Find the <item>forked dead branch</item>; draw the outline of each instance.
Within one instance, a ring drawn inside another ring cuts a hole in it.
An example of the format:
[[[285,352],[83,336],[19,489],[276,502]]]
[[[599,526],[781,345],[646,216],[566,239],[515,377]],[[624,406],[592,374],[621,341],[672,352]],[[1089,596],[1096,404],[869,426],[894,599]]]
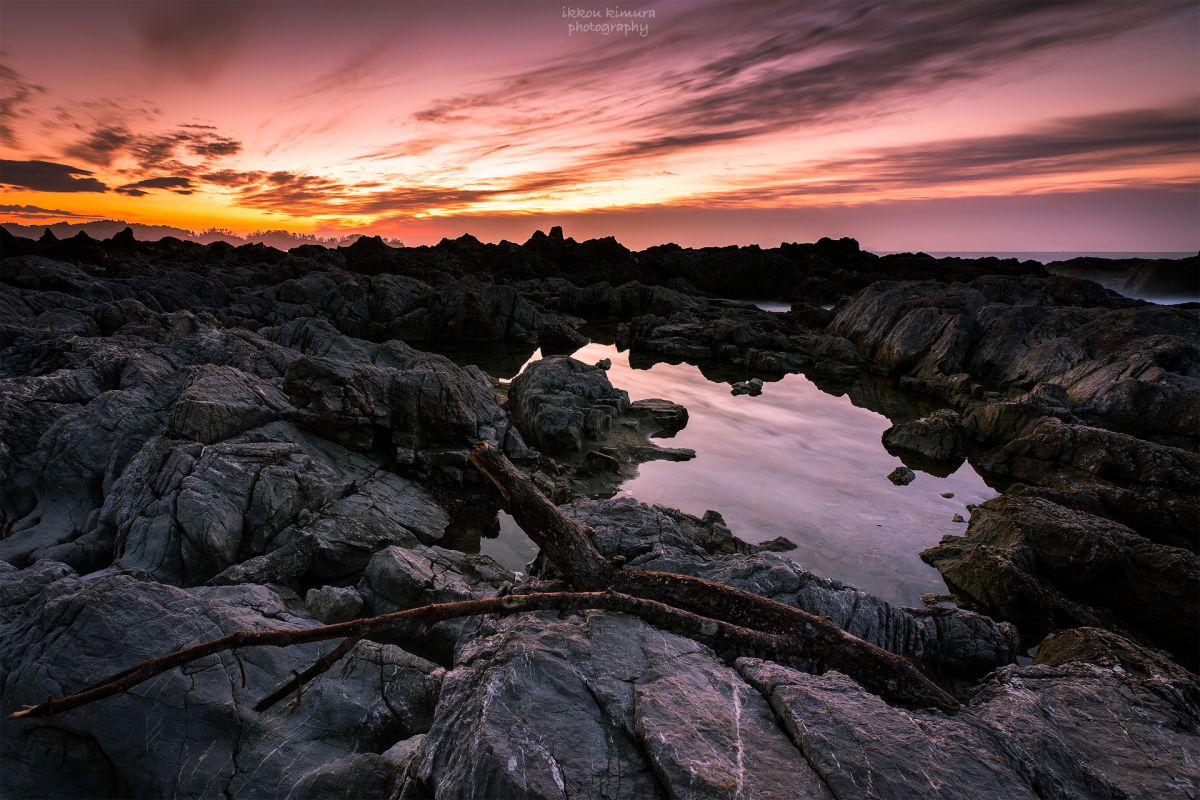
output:
[[[335,624],[296,629],[241,631],[142,662],[74,692],[15,711],[9,718],[50,716],[118,694],[157,675],[214,653],[256,646],[281,647],[341,638],[343,642],[256,703],[255,710],[264,711],[330,668],[362,638],[406,627],[423,628],[444,620],[478,615],[595,609],[633,614],[656,626],[713,645],[785,663],[811,660],[846,674],[887,701],[908,708],[936,708],[951,714],[959,708],[958,702],[904,658],[851,635],[825,618],[730,586],[682,574],[632,569],[606,559],[593,547],[591,530],[569,518],[499,451],[480,442],[469,459],[500,490],[513,517],[575,591],[538,592],[430,605]]]

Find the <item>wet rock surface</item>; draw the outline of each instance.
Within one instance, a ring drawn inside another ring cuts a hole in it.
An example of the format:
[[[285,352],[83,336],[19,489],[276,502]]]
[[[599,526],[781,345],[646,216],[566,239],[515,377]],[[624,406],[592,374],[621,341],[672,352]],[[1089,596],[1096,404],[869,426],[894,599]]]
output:
[[[1197,708],[1185,698],[1196,684],[1190,675],[1167,681],[1083,663],[1060,666],[1005,667],[988,678],[958,716],[895,710],[838,673],[816,675],[749,658],[727,665],[708,649],[626,618],[591,612],[572,620],[524,618],[479,626],[449,674],[422,759],[412,769],[423,790],[439,797],[469,797],[482,786],[488,796],[511,797],[864,797],[1186,797],[1197,776]],[[1087,735],[1100,708],[1138,719],[1131,727],[1108,726],[1098,737]],[[1137,754],[1153,743],[1150,759]],[[602,753],[604,758],[581,758],[582,753]]]
[[[594,530],[597,549],[616,563],[716,580],[802,608],[917,663],[966,703],[958,716],[893,708],[817,662],[788,667],[715,650],[623,615],[598,612],[458,620],[363,641],[299,697],[257,713],[252,704],[337,642],[217,654],[60,717],[0,723],[0,793],[7,797],[920,797],[1191,797],[1200,775],[1197,668],[1200,372],[1196,309],[1148,306],[1025,261],[870,255],[849,239],[774,247],[628,250],[611,238],[578,243],[557,229],[521,244],[486,245],[468,236],[425,248],[393,248],[374,238],[333,250],[156,242],[0,238],[0,711],[7,713],[160,654],[236,630],[309,626],[440,602],[564,587],[540,557],[529,579],[463,547],[462,517],[494,523],[499,501],[466,460],[477,440],[502,449],[572,516]],[[645,460],[695,455],[658,444],[687,426],[687,409],[665,398],[632,402],[603,369],[565,357],[596,331],[630,350],[633,365],[687,359],[712,379],[758,391],[793,371],[894,419],[884,441],[911,468],[941,474],[968,458],[1005,493],[973,510],[966,531],[927,551],[962,607],[899,608],[770,552],[788,543],[746,544],[715,510],[699,516],[607,496]],[[508,347],[502,368],[482,370],[436,354],[476,341]],[[1150,286],[1162,265],[1127,264],[1120,276]],[[747,299],[791,301],[785,313],[764,312]],[[1033,666],[1013,663],[1047,632]],[[542,355],[509,385],[507,379],[540,347]]]
[[[457,667],[447,675],[435,722],[426,738],[423,758],[414,766],[420,783],[437,797],[546,797],[581,796],[611,798],[698,797],[832,797],[772,717],[764,699],[704,648],[687,639],[659,631],[635,619],[589,612],[579,619],[560,620],[543,615],[482,625],[459,654]]]

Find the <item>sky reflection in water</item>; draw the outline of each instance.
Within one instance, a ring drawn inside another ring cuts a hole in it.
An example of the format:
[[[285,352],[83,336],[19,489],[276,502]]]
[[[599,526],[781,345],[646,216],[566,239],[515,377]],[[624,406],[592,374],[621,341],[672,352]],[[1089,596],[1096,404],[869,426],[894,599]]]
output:
[[[693,448],[698,456],[690,462],[653,462],[642,465],[638,476],[624,484],[618,493],[648,503],[672,506],[698,516],[708,509],[720,511],[736,535],[754,543],[785,535],[800,546],[787,555],[819,575],[840,580],[899,604],[919,605],[922,592],[946,592],[939,574],[920,560],[919,551],[935,544],[944,534],[965,532],[965,524],[952,522],[954,513],[970,516],[964,506],[995,496],[968,463],[946,479],[922,473],[909,486],[894,486],[885,476],[902,462],[885,451],[879,437],[890,424],[885,416],[854,406],[848,397],[828,395],[800,374],[767,384],[761,397],[731,396],[728,384],[709,382],[695,366],[659,363],[648,370],[632,370],[627,355],[610,346],[592,343],[574,354],[585,363],[611,358],[610,380],[634,400],[658,396],[684,405],[690,413],[687,427],[663,445]],[[502,537],[481,542],[482,551],[507,562],[530,557],[537,551],[507,515],[502,515]],[[940,496],[941,492],[954,492],[952,500]]]

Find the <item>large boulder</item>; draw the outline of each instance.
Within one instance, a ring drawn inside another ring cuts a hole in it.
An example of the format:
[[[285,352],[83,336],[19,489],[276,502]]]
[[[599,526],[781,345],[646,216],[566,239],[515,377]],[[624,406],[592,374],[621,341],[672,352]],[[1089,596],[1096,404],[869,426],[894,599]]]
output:
[[[627,392],[613,388],[604,369],[563,356],[542,358],[530,365],[512,381],[508,401],[510,413],[525,438],[549,453],[569,453],[582,451],[585,443],[610,429],[615,421],[630,405]]]
[[[212,443],[287,415],[290,406],[275,384],[294,354],[249,332],[216,330],[197,317],[185,314],[155,314],[125,324],[112,336],[43,337],[2,351],[16,354],[7,365],[16,374],[0,378],[0,429],[5,435],[0,451],[0,472],[6,484],[0,503],[1,522],[13,533],[0,544],[0,556],[20,566],[47,550],[67,546],[92,529],[109,492],[148,440],[164,435]],[[100,319],[112,308],[90,309]],[[25,362],[22,352],[38,355]]]
[[[1156,678],[1172,682],[1189,696],[1192,703],[1200,703],[1200,684],[1197,684],[1195,675],[1179,665],[1165,652],[1142,645],[1126,637],[1106,629],[1090,627],[1080,627],[1057,632],[1049,636],[1039,644],[1034,663],[1051,667],[1058,667],[1073,663],[1086,663],[1121,671],[1143,678]]]
[[[1068,423],[1052,416],[1038,419],[1009,441],[980,455],[975,462],[980,469],[1003,479],[1072,493],[1089,492],[1096,496],[1102,513],[1158,542],[1196,550],[1200,545],[1200,454],[1183,448],[1156,443],[1105,429]]]
[[[188,371],[187,385],[174,401],[167,418],[167,433],[171,436],[206,443],[216,442],[270,422],[286,418],[290,409],[287,398],[271,383],[231,366],[200,365]]]
[[[379,470],[369,458],[308,435],[285,423],[274,423],[222,442],[206,444],[155,437],[147,442],[113,484],[90,530],[71,542],[39,551],[35,557],[64,560],[82,569],[95,569],[114,557],[119,565],[149,572],[159,580],[179,585],[198,585],[225,574],[220,583],[232,582],[226,572],[238,565],[279,551],[277,571],[251,571],[241,577],[295,584],[304,576],[325,580],[358,576],[374,551],[389,544],[413,545],[440,539],[449,521],[444,510],[426,491],[406,478]],[[299,560],[285,555],[298,547],[304,548]]]
[[[461,368],[445,357],[418,351],[398,341],[392,341],[371,350],[371,363],[347,362],[328,357],[304,356],[289,366],[282,387],[296,408],[295,419],[302,426],[358,451],[386,448],[391,461],[399,465],[436,466],[422,451],[457,451],[457,463],[462,466],[469,448],[481,439],[504,447],[514,454],[524,452],[520,437],[511,431],[503,410],[498,405],[487,376],[475,367]]]
[[[992,675],[957,716],[893,708],[838,672],[817,675],[755,659],[738,659],[731,669],[707,648],[623,615],[587,612],[564,619],[549,613],[483,622],[472,631],[444,682],[434,721],[406,775],[396,782],[412,797],[632,798],[843,797],[903,798],[932,796],[970,800],[1096,797],[1185,798],[1200,774],[1200,724],[1193,675],[1139,675],[1091,663],[1002,668]]]

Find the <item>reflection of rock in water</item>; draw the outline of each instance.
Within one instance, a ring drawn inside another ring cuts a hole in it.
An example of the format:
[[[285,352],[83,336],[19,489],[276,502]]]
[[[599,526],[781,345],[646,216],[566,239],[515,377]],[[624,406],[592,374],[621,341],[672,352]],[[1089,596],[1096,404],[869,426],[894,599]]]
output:
[[[848,396],[853,405],[886,416],[893,424],[920,418],[946,406],[925,395],[902,388],[895,379],[862,372],[850,381],[837,377],[830,377],[817,374],[806,375],[810,381],[825,393],[837,396]]]
[[[449,507],[449,522],[439,543],[443,547],[467,553],[480,553],[480,539],[485,538],[494,538],[500,535],[500,527],[497,515],[501,507],[500,498],[488,487],[481,487],[478,491],[457,493],[454,498],[438,498]]]

